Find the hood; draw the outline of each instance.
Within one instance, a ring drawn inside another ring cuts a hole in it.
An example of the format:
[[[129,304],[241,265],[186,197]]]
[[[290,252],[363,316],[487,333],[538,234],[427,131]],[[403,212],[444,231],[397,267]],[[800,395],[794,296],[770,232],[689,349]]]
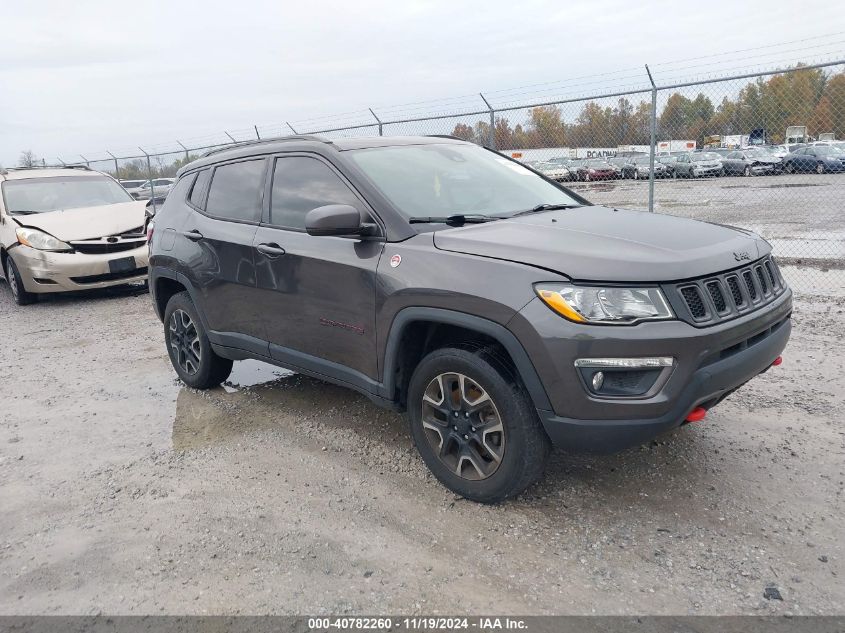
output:
[[[92,239],[119,234],[143,226],[146,203],[141,200],[123,203],[70,209],[37,214],[12,216],[19,225],[40,229],[65,242],[79,240]]]
[[[434,236],[435,246],[442,250],[513,261],[557,272],[575,280],[623,282],[655,282],[672,281],[702,276],[727,270],[763,256],[771,250],[769,244],[753,233],[730,227],[654,213],[620,210],[598,206],[588,206],[574,209],[544,212],[486,223],[438,231]]]

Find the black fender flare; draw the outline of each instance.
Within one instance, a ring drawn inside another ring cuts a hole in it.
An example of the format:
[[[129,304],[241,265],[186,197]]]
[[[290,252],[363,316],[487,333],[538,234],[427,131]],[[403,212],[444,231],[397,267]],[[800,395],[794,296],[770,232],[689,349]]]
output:
[[[153,299],[154,308],[160,320],[164,320],[164,314],[158,314],[158,300],[155,291],[157,281],[162,278],[169,279],[176,281],[186,288],[195,306],[197,306],[197,312],[204,328],[208,331],[208,325],[205,316],[199,306],[197,299],[198,292],[194,286],[184,274],[167,268],[152,268],[149,272],[149,278],[148,283],[150,294]]]
[[[410,323],[420,321],[459,326],[489,336],[501,344],[510,356],[536,408],[542,410],[553,410],[548,396],[536,370],[523,346],[513,333],[502,325],[481,317],[446,309],[426,307],[408,307],[401,310],[396,314],[390,327],[385,349],[384,364],[382,371],[384,394],[387,398],[392,398],[395,393],[396,366],[398,362],[401,341],[404,330]]]

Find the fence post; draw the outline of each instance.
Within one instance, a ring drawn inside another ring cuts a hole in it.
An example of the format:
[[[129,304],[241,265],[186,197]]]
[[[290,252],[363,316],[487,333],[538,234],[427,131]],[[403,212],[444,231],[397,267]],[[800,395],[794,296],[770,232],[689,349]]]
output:
[[[495,133],[495,111],[487,100],[481,92],[479,95],[484,102],[488,109],[490,118],[488,138],[488,146],[492,149],[496,150]]]
[[[143,148],[139,147],[143,154],[145,155],[148,169],[148,176],[150,181],[151,189],[151,200],[153,208],[153,212],[157,214],[157,204],[155,198],[154,180],[153,176],[151,163],[150,156]]]
[[[82,155],[80,153],[80,156],[83,160],[88,168],[90,169],[90,161]]]
[[[260,134],[258,129],[257,124],[254,124],[254,127],[257,139],[260,140],[261,140]]]
[[[119,167],[117,157],[114,156],[110,151],[106,151],[113,159],[115,167],[115,178],[119,180]]]
[[[228,132],[224,131],[224,134],[230,138],[233,143],[237,143],[236,139],[229,134]]]
[[[378,125],[379,136],[383,136],[383,127],[382,122],[375,113],[372,108],[369,108],[370,113],[372,114]]]
[[[289,122],[286,121],[285,123],[292,132],[296,135],[298,134],[298,133]]]
[[[656,137],[657,115],[656,111],[657,89],[647,63],[645,67],[652,86],[650,133],[650,146],[649,157],[650,163],[649,186],[648,208],[650,213],[654,211],[654,188],[655,176],[654,169],[656,145]]]
[[[189,151],[187,147],[183,145],[179,140],[175,141],[182,147],[185,152],[185,154],[186,164],[189,160]]]
[[[68,164],[60,158],[62,157],[57,157],[57,159],[61,162],[63,166],[66,166]]]

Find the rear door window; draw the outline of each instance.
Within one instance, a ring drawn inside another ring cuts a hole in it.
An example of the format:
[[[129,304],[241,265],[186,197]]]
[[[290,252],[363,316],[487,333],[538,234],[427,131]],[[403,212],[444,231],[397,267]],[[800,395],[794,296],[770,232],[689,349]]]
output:
[[[246,222],[258,222],[261,214],[262,193],[266,160],[258,159],[220,165],[214,170],[205,209],[208,214],[218,218]]]

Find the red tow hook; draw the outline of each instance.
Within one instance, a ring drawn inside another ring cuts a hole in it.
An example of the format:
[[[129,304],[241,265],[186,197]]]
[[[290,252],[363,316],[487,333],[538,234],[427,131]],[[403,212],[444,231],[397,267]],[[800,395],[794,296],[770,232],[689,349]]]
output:
[[[782,364],[783,360],[781,356],[779,356],[772,362],[771,366],[778,366]]]
[[[704,419],[706,415],[707,410],[702,407],[696,407],[686,418],[686,422],[698,422]]]

